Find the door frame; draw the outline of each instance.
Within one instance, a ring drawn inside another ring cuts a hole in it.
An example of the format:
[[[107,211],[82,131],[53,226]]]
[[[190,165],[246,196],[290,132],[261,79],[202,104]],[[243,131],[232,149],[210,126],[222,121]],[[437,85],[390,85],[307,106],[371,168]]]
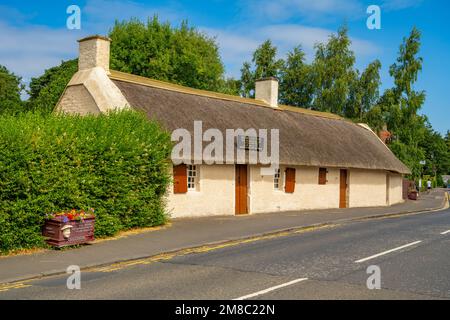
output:
[[[247,164],[236,164],[235,167],[235,215],[243,215],[248,214],[248,181],[249,173]],[[245,177],[242,177],[242,171],[240,170],[245,170]],[[244,191],[239,188],[245,188]],[[243,194],[243,193],[245,193],[245,198]]]

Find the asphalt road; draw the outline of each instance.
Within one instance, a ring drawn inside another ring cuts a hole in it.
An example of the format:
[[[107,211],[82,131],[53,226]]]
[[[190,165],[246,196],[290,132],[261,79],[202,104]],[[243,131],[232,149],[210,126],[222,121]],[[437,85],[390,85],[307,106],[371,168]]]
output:
[[[68,275],[45,278],[17,284],[10,287],[0,287],[0,299],[235,299],[239,298],[248,299],[450,299],[450,210],[439,212],[393,218],[372,220],[305,232],[297,233],[215,249],[205,247],[205,252],[172,257],[156,262],[145,260],[81,272],[81,290],[68,290],[66,284]],[[378,266],[380,271],[381,289],[368,290],[366,283],[369,276],[366,271],[370,265]]]

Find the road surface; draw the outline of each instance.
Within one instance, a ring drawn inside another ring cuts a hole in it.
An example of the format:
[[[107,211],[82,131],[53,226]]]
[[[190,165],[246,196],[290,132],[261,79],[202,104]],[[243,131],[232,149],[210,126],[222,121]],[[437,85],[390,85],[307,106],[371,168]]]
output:
[[[0,287],[0,299],[450,299],[450,209],[439,212],[392,218],[370,220],[304,232],[293,232],[274,237],[217,248],[205,248],[204,252],[164,258],[155,261],[150,259],[103,267],[81,272],[81,290],[68,290],[66,284],[68,275],[55,276]],[[381,289],[368,290],[367,283],[369,266],[379,266]]]

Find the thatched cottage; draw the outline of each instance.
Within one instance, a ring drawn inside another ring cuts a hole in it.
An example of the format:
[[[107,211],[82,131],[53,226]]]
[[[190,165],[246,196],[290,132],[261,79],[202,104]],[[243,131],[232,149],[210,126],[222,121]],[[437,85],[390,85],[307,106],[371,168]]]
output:
[[[332,114],[317,112],[278,104],[278,81],[273,78],[257,81],[255,91],[256,100],[193,89],[111,70],[109,66],[110,39],[104,37],[94,36],[79,40],[79,70],[72,78],[56,107],[56,111],[83,114],[97,114],[115,108],[132,108],[145,112],[150,119],[155,119],[171,132],[182,127],[194,135],[194,121],[202,121],[203,130],[214,128],[224,133],[228,129],[279,129],[279,168],[271,175],[261,175],[261,165],[249,163],[247,158],[243,161],[229,161],[219,164],[194,163],[189,159],[182,159],[183,163],[174,165],[172,171],[174,179],[168,195],[168,206],[173,217],[244,214],[309,209],[386,206],[402,202],[402,176],[411,172],[366,125],[357,124]],[[249,140],[245,140],[245,148],[249,149]]]

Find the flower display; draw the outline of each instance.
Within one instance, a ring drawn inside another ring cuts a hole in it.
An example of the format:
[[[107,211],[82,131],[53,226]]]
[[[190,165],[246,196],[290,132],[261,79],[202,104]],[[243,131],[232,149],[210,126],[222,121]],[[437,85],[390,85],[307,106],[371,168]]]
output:
[[[66,211],[48,214],[46,216],[47,219],[52,219],[64,222],[65,223],[71,221],[82,221],[85,219],[91,218],[95,217],[93,208],[91,208],[87,210],[79,210],[73,209],[69,211]]]

